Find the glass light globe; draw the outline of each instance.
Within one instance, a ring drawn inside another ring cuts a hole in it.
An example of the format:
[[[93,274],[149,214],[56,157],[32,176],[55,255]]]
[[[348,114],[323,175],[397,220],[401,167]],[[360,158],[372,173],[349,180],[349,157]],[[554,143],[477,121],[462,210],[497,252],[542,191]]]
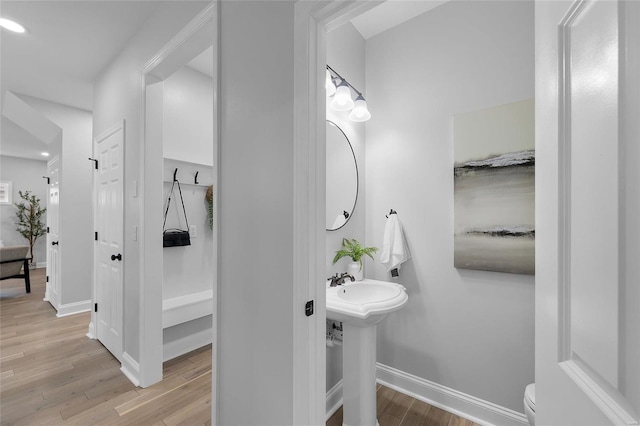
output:
[[[337,88],[336,92],[332,101],[330,105],[333,110],[340,111],[348,111],[354,107],[354,102],[351,96],[351,92],[349,87],[345,81],[343,80]]]
[[[364,97],[360,94],[356,99],[354,107],[349,116],[349,119],[355,122],[363,122],[368,120],[372,117],[369,111]]]
[[[336,87],[333,81],[331,74],[328,69],[327,71],[326,69],[326,80],[325,84],[326,94],[328,96],[332,96],[334,95],[336,91]]]

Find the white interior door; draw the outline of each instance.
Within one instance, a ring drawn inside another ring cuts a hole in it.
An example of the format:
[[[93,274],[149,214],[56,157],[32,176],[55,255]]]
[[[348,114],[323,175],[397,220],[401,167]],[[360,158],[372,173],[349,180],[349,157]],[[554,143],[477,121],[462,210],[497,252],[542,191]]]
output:
[[[47,165],[48,188],[47,213],[47,225],[48,229],[47,242],[47,280],[45,294],[45,300],[49,301],[56,310],[60,303],[60,250],[59,213],[60,187],[59,183],[60,169],[60,161],[59,156],[55,156]]]
[[[637,425],[640,418],[640,350],[637,315],[640,299],[638,203],[640,199],[638,170],[640,133],[637,123],[639,117],[640,2],[607,0],[536,2],[536,147],[538,159],[536,175],[537,207],[536,287],[536,423],[547,425]]]
[[[97,234],[95,261],[95,287],[94,302],[97,303],[96,322],[96,337],[116,358],[121,359],[123,347],[123,267],[124,263],[123,232],[123,176],[124,122],[121,122],[94,140],[94,156],[98,162],[95,183],[95,227]]]

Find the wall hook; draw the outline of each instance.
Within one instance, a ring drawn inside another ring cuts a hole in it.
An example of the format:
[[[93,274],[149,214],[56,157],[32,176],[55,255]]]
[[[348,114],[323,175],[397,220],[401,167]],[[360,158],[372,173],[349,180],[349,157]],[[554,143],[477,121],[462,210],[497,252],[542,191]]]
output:
[[[199,184],[198,179],[198,173],[200,172],[196,171],[195,175],[194,182],[196,185]]]
[[[173,174],[173,182],[176,182],[177,180],[177,173],[178,169],[176,167]]]
[[[44,176],[43,175],[43,179],[46,179],[47,181],[47,185],[51,184],[50,183],[50,177]]]
[[[95,164],[95,169],[98,170],[98,160],[93,158],[88,158],[89,160],[94,162]]]
[[[389,214],[384,217],[388,218],[388,217],[393,214],[397,214],[397,213],[394,209],[390,209],[390,210]]]

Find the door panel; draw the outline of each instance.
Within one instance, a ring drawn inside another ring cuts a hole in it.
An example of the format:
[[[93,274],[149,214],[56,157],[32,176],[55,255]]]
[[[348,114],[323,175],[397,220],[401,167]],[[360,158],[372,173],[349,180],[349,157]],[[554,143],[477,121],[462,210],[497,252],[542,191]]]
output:
[[[96,139],[94,145],[94,154],[98,160],[98,167],[96,183],[96,198],[95,228],[98,234],[95,264],[95,300],[99,306],[96,315],[96,331],[98,340],[117,358],[121,360],[123,344],[123,267],[124,263],[123,230],[123,159],[124,127],[122,122]]]
[[[59,183],[60,169],[60,161],[59,156],[55,156],[47,165],[47,174],[49,178],[47,208],[47,224],[49,231],[47,238],[47,271],[48,281],[46,285],[45,300],[49,301],[57,310],[61,299],[60,296],[61,291],[60,286],[60,245],[59,222],[59,213],[60,187]]]
[[[561,119],[568,130],[563,141],[565,148],[564,165],[569,177],[563,188],[568,200],[564,226],[568,234],[562,243],[567,254],[565,286],[571,302],[565,305],[562,313],[570,326],[563,343],[567,349],[563,360],[579,359],[613,386],[617,386],[618,364],[618,207],[618,40],[617,3],[610,1],[589,2],[561,27],[564,32],[562,50],[565,57],[564,88],[566,108]]]
[[[637,172],[629,173],[629,163],[637,170],[639,130],[637,125],[640,42],[632,34],[640,24],[640,3],[608,0],[536,2],[536,112],[537,190],[536,223],[540,231],[536,249],[536,423],[550,425],[638,424],[640,404],[637,389],[640,378],[637,367],[628,361],[640,359],[639,340],[627,331],[637,328],[637,317],[628,314],[630,305],[637,311],[640,300],[628,301],[628,295],[638,295],[640,276],[637,269],[628,268],[629,259],[638,259],[638,210],[629,216],[629,206],[638,206],[640,192],[628,190],[630,186],[637,187]]]

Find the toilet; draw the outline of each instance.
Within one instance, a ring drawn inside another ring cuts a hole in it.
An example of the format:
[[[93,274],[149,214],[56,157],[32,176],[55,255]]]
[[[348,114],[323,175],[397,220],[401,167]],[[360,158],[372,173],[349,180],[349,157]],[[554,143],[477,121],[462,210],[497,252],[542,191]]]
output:
[[[535,426],[535,383],[527,385],[525,390],[524,397],[524,407],[527,418],[530,426]]]

